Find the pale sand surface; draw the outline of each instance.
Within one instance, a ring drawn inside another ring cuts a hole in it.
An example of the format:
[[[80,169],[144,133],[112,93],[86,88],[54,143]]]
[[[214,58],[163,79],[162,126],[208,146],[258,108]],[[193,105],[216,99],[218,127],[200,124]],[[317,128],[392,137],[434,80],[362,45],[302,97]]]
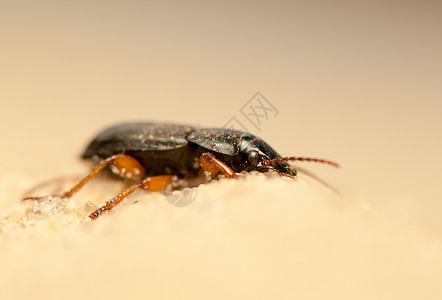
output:
[[[311,180],[292,181],[259,175],[237,180],[223,180],[199,187],[196,200],[186,207],[176,207],[169,204],[161,193],[147,195],[141,191],[110,213],[95,221],[86,220],[85,201],[99,202],[117,188],[104,179],[97,179],[70,201],[64,213],[43,216],[26,211],[30,207],[19,203],[19,184],[28,185],[32,181],[26,178],[2,175],[2,209],[0,221],[0,266],[1,298],[78,299],[86,297],[127,298],[139,297],[155,299],[167,298],[190,299],[291,299],[298,298],[331,299],[375,299],[439,299],[442,295],[440,284],[442,273],[442,240],[416,222],[411,204],[401,200],[375,207],[367,201],[359,201],[339,196]]]

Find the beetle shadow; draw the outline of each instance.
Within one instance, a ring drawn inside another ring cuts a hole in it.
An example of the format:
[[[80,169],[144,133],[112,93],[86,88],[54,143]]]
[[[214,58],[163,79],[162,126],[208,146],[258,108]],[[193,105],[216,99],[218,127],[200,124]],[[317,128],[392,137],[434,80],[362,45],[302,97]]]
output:
[[[198,192],[198,186],[204,182],[199,177],[195,178],[192,174],[188,174],[181,178],[176,177],[178,176],[173,176],[173,183],[171,187],[162,191],[165,198],[168,203],[175,207],[185,207],[191,204],[197,198]],[[189,158],[189,164],[193,165],[200,162],[196,162],[193,158]],[[193,157],[192,155],[189,157]]]

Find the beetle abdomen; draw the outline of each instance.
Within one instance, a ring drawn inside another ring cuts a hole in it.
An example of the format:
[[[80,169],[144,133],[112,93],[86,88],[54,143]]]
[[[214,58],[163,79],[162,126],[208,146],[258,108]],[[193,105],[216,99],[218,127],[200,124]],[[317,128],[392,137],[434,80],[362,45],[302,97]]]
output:
[[[108,128],[101,132],[97,136],[88,146],[82,156],[83,159],[90,159],[96,157],[100,159],[105,159],[117,154],[126,154],[131,156],[138,160],[146,169],[148,175],[157,175],[164,174],[166,170],[170,170],[170,173],[180,175],[184,170],[188,170],[191,163],[189,153],[187,137],[193,129],[192,127],[183,125],[151,123],[125,123]]]
[[[187,145],[187,135],[194,129],[189,126],[170,124],[146,123],[127,123],[114,126],[107,129],[98,134],[96,138],[89,144],[82,156],[85,159],[97,156],[101,158],[105,158],[115,154],[125,153],[128,151],[138,151],[143,152],[159,150],[160,151],[176,149]]]

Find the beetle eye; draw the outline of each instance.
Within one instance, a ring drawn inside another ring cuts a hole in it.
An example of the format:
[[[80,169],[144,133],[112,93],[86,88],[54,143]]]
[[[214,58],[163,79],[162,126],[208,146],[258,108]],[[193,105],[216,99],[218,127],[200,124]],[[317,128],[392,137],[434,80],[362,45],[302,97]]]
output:
[[[259,155],[257,151],[251,151],[248,155],[248,161],[251,166],[256,167],[257,163],[258,165],[259,159]]]

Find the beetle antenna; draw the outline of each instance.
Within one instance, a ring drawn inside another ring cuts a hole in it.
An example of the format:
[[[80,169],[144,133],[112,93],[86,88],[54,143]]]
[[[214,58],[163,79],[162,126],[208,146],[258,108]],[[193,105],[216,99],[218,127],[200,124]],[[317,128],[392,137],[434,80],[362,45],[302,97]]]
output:
[[[291,161],[305,161],[322,163],[331,165],[335,167],[339,167],[339,165],[337,163],[327,160],[315,158],[305,157],[281,157],[283,158],[278,158],[266,161],[265,164],[268,165],[272,165],[278,163],[286,162]]]
[[[295,169],[298,171],[298,175],[301,173],[310,177],[314,179],[320,183],[321,184],[328,188],[332,191],[338,195],[341,195],[341,193],[335,188],[330,184],[310,171],[307,170],[303,168],[298,167],[294,167],[290,166],[289,168],[291,169]]]

